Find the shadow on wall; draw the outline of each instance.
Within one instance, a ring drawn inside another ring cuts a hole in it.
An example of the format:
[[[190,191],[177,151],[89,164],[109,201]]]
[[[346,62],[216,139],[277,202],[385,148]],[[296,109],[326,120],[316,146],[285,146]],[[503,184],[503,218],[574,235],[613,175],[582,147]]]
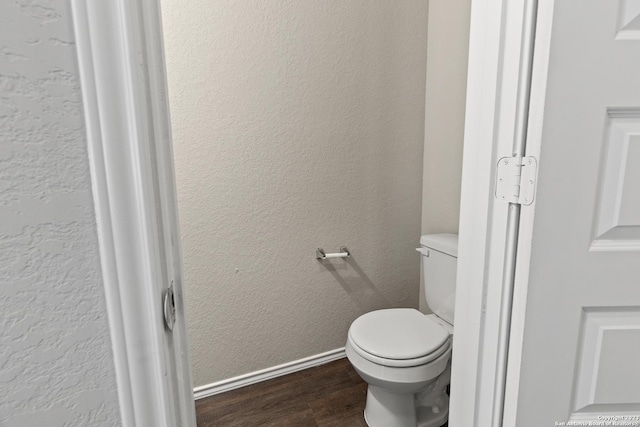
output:
[[[388,300],[362,269],[359,266],[353,257],[336,260],[322,260],[322,267],[331,273],[336,280],[342,287],[349,296],[352,301],[364,312],[372,311],[372,307],[383,308],[393,306],[392,302]]]

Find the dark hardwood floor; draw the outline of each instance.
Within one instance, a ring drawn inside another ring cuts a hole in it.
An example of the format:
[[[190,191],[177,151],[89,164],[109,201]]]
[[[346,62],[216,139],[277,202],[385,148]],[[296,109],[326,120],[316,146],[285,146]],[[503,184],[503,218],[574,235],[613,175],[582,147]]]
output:
[[[226,426],[250,427],[257,426],[326,427],[333,426],[366,427],[363,415],[366,397],[367,384],[363,382],[351,366],[347,358],[246,387],[196,401],[197,424],[201,427]]]
[[[292,427],[367,427],[363,415],[365,405],[367,385],[357,374],[346,358],[320,366],[196,401],[197,426],[202,427],[224,427],[228,426],[245,427],[263,426]]]

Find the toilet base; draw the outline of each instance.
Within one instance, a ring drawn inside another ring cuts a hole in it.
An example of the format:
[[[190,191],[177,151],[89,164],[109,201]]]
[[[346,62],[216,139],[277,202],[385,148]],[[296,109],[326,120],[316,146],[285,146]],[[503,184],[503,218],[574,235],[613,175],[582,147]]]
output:
[[[364,413],[365,420],[369,427],[417,427],[417,420],[414,394],[406,393],[401,394],[389,392],[381,388],[369,385],[367,392],[367,398]]]
[[[448,420],[449,406],[449,396],[447,392],[447,387],[450,382],[451,376],[451,366],[450,362],[444,372],[440,375],[436,381],[420,392],[416,396],[417,413],[418,427],[440,427]]]
[[[377,387],[369,386],[364,414],[365,421],[369,427],[440,427],[448,420],[449,398],[447,394],[443,391],[435,406],[420,406],[416,407],[416,396],[412,394],[399,394],[389,392]],[[433,412],[435,407],[438,412]]]
[[[448,419],[449,409],[449,396],[443,392],[440,402],[438,406],[439,412],[435,413],[431,407],[420,406],[416,408],[417,410],[417,427],[440,427],[446,423]]]
[[[369,427],[440,427],[448,420],[449,406],[449,396],[446,390],[450,380],[451,368],[449,362],[446,368],[438,378],[416,394],[408,393],[395,393],[379,387],[369,385],[364,416],[366,422]]]

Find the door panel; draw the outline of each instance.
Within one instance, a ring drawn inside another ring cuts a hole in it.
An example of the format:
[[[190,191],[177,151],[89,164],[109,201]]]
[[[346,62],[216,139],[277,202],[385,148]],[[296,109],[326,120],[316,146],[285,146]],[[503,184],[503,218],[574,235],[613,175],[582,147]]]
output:
[[[603,250],[617,251],[624,250],[636,250],[640,249],[640,179],[640,109],[617,108],[607,110],[607,119],[600,168],[601,172],[599,196],[597,202],[598,218],[594,238],[590,249],[594,251]]]
[[[640,310],[636,307],[584,307],[580,324],[580,344],[578,348],[578,357],[574,407],[576,411],[591,405],[600,405],[600,411],[613,410],[609,406],[613,404],[632,405],[640,401],[640,371],[637,367],[640,350]]]
[[[620,0],[617,28],[616,40],[640,40],[640,3],[636,0]]]
[[[640,365],[637,361],[640,350],[640,0],[556,0],[555,4],[543,127],[521,366],[516,426],[521,427],[554,426],[556,422],[579,421],[603,421],[602,417],[625,414],[631,416],[640,415]]]

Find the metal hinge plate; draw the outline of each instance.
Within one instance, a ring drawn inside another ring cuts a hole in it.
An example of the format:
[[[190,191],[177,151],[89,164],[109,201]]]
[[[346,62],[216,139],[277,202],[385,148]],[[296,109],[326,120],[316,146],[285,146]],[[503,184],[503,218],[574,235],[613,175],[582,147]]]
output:
[[[504,157],[499,160],[497,166],[497,173],[495,191],[495,195],[497,199],[511,203],[515,203],[528,206],[533,203],[535,196],[535,190],[537,179],[537,159],[533,157]]]

